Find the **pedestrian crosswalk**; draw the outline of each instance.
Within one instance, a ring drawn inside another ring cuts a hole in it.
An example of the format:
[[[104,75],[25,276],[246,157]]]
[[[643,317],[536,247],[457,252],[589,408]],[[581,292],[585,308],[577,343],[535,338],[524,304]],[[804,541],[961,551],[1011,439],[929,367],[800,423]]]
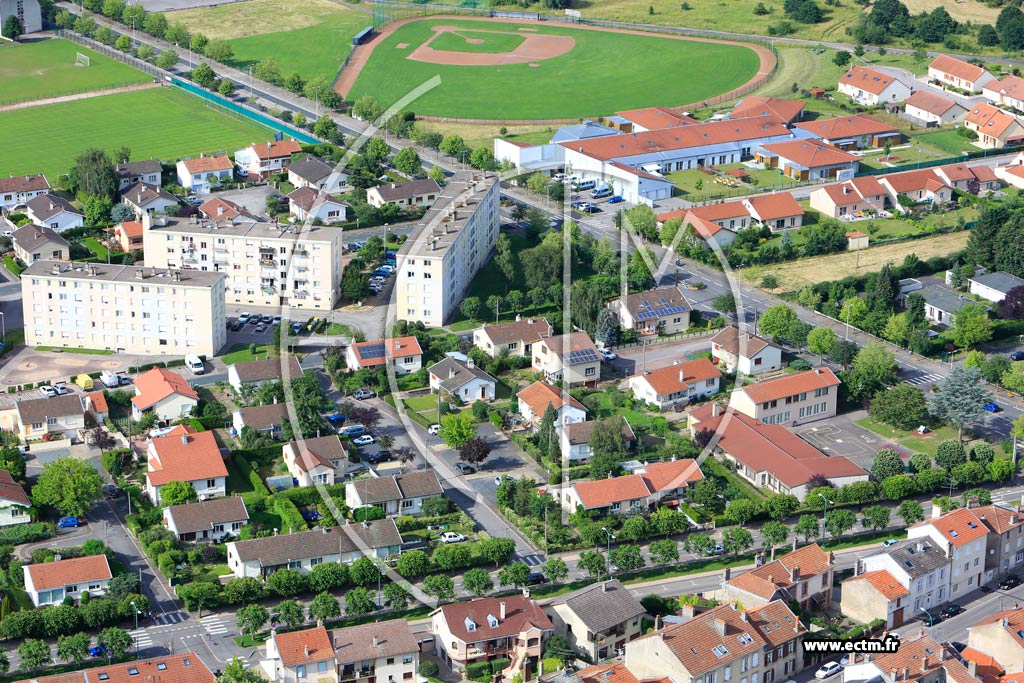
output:
[[[220,635],[227,634],[230,630],[230,622],[220,615],[209,615],[201,619],[204,628],[210,635]]]
[[[171,612],[156,615],[153,617],[153,621],[158,624],[163,625],[180,623],[188,617],[180,612]]]
[[[140,629],[136,631],[132,631],[133,640],[136,640],[140,651],[153,644],[152,638],[147,631]]]
[[[535,554],[530,554],[522,557],[523,562],[530,566],[536,566],[542,564],[543,560],[539,555]]]
[[[910,377],[904,377],[903,382],[914,385],[922,385],[940,382],[943,378],[941,375],[933,373],[924,373]]]

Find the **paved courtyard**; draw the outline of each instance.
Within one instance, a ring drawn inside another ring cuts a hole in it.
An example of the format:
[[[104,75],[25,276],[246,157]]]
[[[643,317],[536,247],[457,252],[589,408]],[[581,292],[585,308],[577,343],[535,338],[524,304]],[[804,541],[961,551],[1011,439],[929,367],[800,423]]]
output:
[[[797,426],[792,430],[806,441],[828,455],[839,455],[848,457],[856,464],[866,470],[870,469],[873,460],[878,450],[892,445],[889,441],[870,431],[865,429],[854,423],[853,419],[864,416],[859,412],[840,416],[826,420]]]

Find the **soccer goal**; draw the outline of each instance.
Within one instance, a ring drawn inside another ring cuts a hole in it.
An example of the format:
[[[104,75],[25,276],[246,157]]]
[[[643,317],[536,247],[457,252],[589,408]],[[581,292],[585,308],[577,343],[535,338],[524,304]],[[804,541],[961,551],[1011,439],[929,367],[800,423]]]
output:
[[[90,66],[90,58],[89,56],[79,52],[76,52],[76,59],[75,66]]]

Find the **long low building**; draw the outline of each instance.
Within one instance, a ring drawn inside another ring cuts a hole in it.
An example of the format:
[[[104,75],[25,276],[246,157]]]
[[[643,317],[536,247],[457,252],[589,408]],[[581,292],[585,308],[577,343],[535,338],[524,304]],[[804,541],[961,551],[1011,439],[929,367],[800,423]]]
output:
[[[41,260],[33,263],[21,274],[25,345],[99,349],[139,355],[215,355],[227,341],[225,323],[225,274],[192,270],[171,270],[110,264],[84,264]]]

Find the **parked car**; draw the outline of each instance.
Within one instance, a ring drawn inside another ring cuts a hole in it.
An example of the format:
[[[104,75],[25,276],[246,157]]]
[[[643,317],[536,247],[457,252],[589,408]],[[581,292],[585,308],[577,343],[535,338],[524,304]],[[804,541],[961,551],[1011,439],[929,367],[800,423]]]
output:
[[[470,465],[462,462],[457,462],[455,468],[462,474],[472,474],[476,472],[476,469]]]
[[[271,321],[271,324],[275,325],[279,325],[282,321],[282,316],[280,315],[274,315]]]
[[[99,645],[90,647],[88,652],[90,656],[95,657],[107,657],[107,651],[105,646]]]
[[[1024,351],[1016,351],[1010,354],[1010,359],[1013,361],[1020,361],[1024,360]]]
[[[267,329],[265,324],[263,322],[259,322],[256,326],[255,328],[255,332],[260,333],[264,332]]]
[[[362,400],[372,398],[373,398],[377,395],[374,391],[367,389],[357,389],[353,394],[354,398],[358,400]]]
[[[719,543],[707,549],[706,554],[709,555],[721,555],[725,553],[724,546]]]
[[[53,384],[53,389],[56,391],[57,395],[66,395],[70,393],[70,390],[64,382],[57,382]]]
[[[449,544],[462,542],[466,540],[465,536],[456,532],[446,531],[439,534],[439,539],[442,543]]]
[[[61,528],[77,528],[79,525],[79,521],[77,517],[66,516],[59,519],[57,526]]]
[[[887,540],[883,542],[883,547],[889,547],[899,542],[899,539],[887,539]]]
[[[305,521],[309,522],[318,521],[321,517],[320,513],[315,509],[308,508],[304,508],[299,511]]]
[[[516,481],[515,477],[508,475],[498,475],[494,480],[495,486],[501,486],[505,480],[512,482]]]
[[[539,572],[531,572],[528,576],[527,585],[537,585],[542,584],[547,582],[547,580],[543,573]]]
[[[200,206],[203,202],[198,196],[194,195],[190,195],[185,198],[186,203],[192,206]]]
[[[621,195],[612,195],[608,200],[608,204],[613,204],[622,203],[624,200]]]
[[[238,322],[244,324],[248,323],[250,318],[251,317],[249,313],[243,313],[239,315]]]
[[[339,434],[353,437],[363,435],[366,431],[365,425],[360,424],[355,424],[346,426],[339,430]]]
[[[130,383],[132,381],[126,376],[109,370],[101,371],[100,379],[101,383],[108,388],[116,388]]]
[[[369,434],[364,434],[354,438],[353,443],[358,446],[361,446],[373,444],[375,442],[375,438]]]
[[[250,324],[259,324],[262,319],[261,315],[257,313],[251,313],[248,322]]]
[[[994,401],[989,401],[983,405],[984,410],[993,413],[997,413],[1002,412],[1002,408]]]
[[[432,424],[428,429],[428,434],[433,435],[438,435],[440,430],[440,424]]]
[[[244,327],[245,323],[238,320],[229,323],[228,328],[232,331],[241,331]]]
[[[955,616],[965,611],[963,607],[955,603],[951,603],[942,609],[942,615],[948,618]]]
[[[603,359],[607,361],[612,361],[618,358],[617,354],[610,350],[611,349],[603,348],[599,350],[599,352]]]
[[[54,387],[47,385],[39,388],[40,394],[45,398],[50,398],[55,397],[59,395]]]
[[[291,328],[293,335],[297,335],[302,332],[303,326],[301,323],[292,323]]]
[[[840,672],[842,668],[837,662],[828,662],[824,664],[816,671],[814,675],[816,679],[823,679],[828,678]]]
[[[999,588],[1003,590],[1008,590],[1016,587],[1021,584],[1021,579],[1016,575],[1012,574],[1003,578],[999,584]]]
[[[602,208],[592,204],[588,204],[583,207],[581,207],[581,211],[588,214],[592,214],[602,212]]]
[[[120,493],[120,489],[115,485],[111,484],[106,484],[108,485],[104,485],[102,489],[104,497],[111,499],[115,499],[119,497]]]
[[[343,424],[347,417],[338,412],[334,412],[325,416],[328,421],[332,424],[337,426]]]

